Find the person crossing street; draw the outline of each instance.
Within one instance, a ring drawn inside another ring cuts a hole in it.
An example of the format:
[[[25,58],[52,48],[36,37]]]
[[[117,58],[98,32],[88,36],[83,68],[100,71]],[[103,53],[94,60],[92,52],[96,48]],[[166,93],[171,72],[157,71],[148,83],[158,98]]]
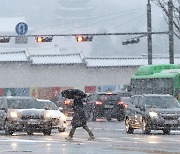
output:
[[[70,140],[72,139],[76,130],[76,128],[81,127],[87,131],[89,135],[89,139],[87,140],[91,140],[95,139],[95,137],[92,132],[87,125],[87,120],[84,110],[82,99],[81,97],[77,95],[77,96],[74,97],[74,101],[72,106],[74,114],[73,113],[73,118],[71,122],[72,127],[70,131],[68,136],[64,139]]]

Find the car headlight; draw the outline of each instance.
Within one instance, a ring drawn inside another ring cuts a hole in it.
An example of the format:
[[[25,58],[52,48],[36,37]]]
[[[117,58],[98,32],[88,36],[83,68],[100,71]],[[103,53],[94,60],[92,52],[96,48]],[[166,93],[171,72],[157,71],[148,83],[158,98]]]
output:
[[[10,118],[20,118],[21,114],[19,112],[15,111],[10,111],[8,115]]]
[[[44,118],[47,119],[51,118],[51,114],[47,111],[45,111],[44,114]]]
[[[158,118],[158,114],[156,112],[152,111],[150,113],[149,111],[149,116],[152,118]]]
[[[63,113],[60,117],[60,118],[62,121],[66,121],[66,117]]]

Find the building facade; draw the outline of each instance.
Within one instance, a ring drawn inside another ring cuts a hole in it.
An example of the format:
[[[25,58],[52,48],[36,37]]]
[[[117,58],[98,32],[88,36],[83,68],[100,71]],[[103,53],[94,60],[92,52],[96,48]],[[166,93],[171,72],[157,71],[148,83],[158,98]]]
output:
[[[110,91],[126,91],[126,86],[130,83],[130,79],[138,67],[138,66],[148,64],[148,59],[143,57],[137,58],[91,58],[83,57],[80,53],[74,54],[66,54],[62,55],[58,54],[49,55],[32,55],[24,51],[12,52],[0,52],[0,95],[9,95],[32,96],[38,98],[52,99],[64,89],[73,88],[77,88],[82,90],[88,93]],[[153,58],[153,64],[165,64],[169,63],[169,58]],[[175,64],[180,64],[180,57],[175,58]]]

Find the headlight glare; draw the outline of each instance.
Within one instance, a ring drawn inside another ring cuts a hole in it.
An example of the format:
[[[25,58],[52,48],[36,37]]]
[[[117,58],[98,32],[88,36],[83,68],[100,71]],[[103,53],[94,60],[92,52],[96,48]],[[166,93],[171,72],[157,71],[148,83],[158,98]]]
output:
[[[158,116],[158,114],[156,112],[152,111],[150,113],[149,111],[149,116],[152,118],[157,118]]]
[[[9,117],[12,118],[19,118],[20,117],[20,113],[16,111],[10,111],[9,113]]]
[[[45,119],[47,119],[51,118],[51,114],[47,111],[45,111],[44,116]]]

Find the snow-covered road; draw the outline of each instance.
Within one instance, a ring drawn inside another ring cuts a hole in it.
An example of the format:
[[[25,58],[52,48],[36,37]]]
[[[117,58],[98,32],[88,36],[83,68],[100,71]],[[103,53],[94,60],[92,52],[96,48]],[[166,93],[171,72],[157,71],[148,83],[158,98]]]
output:
[[[14,133],[13,136],[5,136],[1,131],[0,138],[0,153],[23,153],[28,154],[26,153],[49,154],[82,154],[80,153],[87,154],[118,154],[123,153],[121,154],[131,153],[135,154],[144,153],[180,153],[180,141],[179,139],[180,135],[180,131],[174,131],[169,135],[163,135],[161,131],[152,131],[151,135],[146,135],[142,134],[140,130],[136,130],[134,134],[126,134],[124,127],[124,122],[119,122],[115,120],[108,123],[106,120],[99,120],[96,122],[89,122],[88,125],[92,130],[96,137],[95,141],[88,141],[88,135],[84,129],[80,128],[75,132],[74,139],[71,141],[66,141],[64,138],[67,136],[70,129],[70,125],[65,133],[60,133],[54,130],[51,136],[45,136],[40,133],[36,133],[32,136],[29,136],[25,133]]]

